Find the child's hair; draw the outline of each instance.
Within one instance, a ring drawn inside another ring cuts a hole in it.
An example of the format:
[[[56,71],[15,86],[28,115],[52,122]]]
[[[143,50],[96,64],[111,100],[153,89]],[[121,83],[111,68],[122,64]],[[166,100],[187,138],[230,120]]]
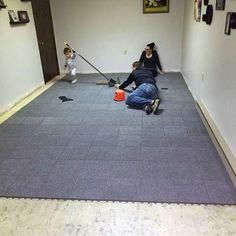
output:
[[[141,65],[142,64],[138,61],[136,61],[132,63],[132,66],[135,68],[139,68]]]
[[[71,48],[67,47],[65,47],[63,51],[64,54],[71,52],[72,52]]]

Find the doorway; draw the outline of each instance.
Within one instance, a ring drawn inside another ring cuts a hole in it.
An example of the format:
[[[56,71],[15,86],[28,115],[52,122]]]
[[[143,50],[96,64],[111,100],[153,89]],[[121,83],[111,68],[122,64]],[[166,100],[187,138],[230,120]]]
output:
[[[38,43],[42,66],[45,84],[49,81],[54,77],[59,74],[58,58],[57,57],[56,47],[53,26],[51,12],[50,4],[49,0],[31,0],[32,7],[34,18]]]

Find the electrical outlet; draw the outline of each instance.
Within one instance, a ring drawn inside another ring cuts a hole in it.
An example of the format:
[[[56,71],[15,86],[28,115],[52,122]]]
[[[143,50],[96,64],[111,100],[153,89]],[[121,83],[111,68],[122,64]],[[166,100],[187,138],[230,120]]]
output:
[[[204,82],[205,77],[204,79],[204,73],[202,73],[201,81]]]
[[[124,53],[125,56],[127,54],[127,50],[125,48]]]

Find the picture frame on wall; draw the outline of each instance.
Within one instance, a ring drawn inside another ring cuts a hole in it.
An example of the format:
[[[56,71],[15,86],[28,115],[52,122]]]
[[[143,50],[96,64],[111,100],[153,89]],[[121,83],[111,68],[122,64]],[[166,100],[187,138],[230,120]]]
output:
[[[231,17],[232,12],[227,12],[226,16],[225,27],[224,33],[227,35],[230,35],[231,31],[230,23]]]
[[[19,22],[19,18],[18,15],[13,11],[15,10],[8,10],[9,18],[10,18],[10,22]]]
[[[196,22],[200,22],[201,20],[201,14],[202,4],[202,0],[194,0],[194,18]]]
[[[143,0],[143,12],[144,14],[149,13],[168,13],[169,11],[169,0]]]
[[[216,10],[225,10],[225,0],[216,0]]]
[[[7,7],[4,2],[4,0],[0,0],[0,11],[2,8],[6,8]]]
[[[209,3],[209,0],[204,0],[204,4],[206,7]]]
[[[29,21],[28,12],[26,11],[18,11],[18,15],[20,22],[24,23],[28,23]]]

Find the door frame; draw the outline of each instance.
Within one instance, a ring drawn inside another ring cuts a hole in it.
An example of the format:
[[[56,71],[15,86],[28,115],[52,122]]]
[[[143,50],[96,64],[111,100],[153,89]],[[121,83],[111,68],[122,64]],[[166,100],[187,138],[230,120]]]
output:
[[[43,43],[39,38],[38,31],[39,23],[35,17],[35,11],[37,10],[35,6],[34,8],[34,3],[38,1],[39,0],[31,0],[32,11],[34,18],[35,27],[37,38],[38,46],[40,57],[40,59],[42,67],[44,79],[45,84],[51,80],[56,76],[60,74],[60,72],[58,60],[56,44],[53,23],[51,9],[50,0],[45,0],[48,2],[49,8],[49,16],[51,24],[51,30],[53,37],[51,40],[52,40],[53,48],[51,48],[52,51],[55,57],[55,61],[56,67],[55,75],[49,78],[50,77],[47,77],[45,70],[44,63],[48,63],[42,60],[41,49],[42,45],[43,47]]]

